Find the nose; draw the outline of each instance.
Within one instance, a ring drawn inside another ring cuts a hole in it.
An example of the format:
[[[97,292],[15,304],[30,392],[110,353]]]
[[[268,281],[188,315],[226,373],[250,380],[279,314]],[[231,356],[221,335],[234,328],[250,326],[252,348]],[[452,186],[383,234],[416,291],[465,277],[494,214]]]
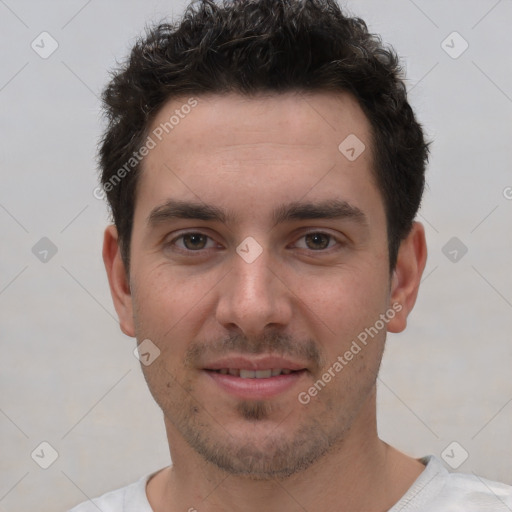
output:
[[[273,265],[267,250],[263,250],[259,257],[251,262],[247,262],[237,254],[234,255],[232,268],[220,286],[216,314],[217,321],[225,328],[230,331],[237,331],[249,338],[261,338],[269,328],[281,329],[290,323],[292,315],[292,305],[293,295],[284,281],[284,276],[280,275],[278,266]]]

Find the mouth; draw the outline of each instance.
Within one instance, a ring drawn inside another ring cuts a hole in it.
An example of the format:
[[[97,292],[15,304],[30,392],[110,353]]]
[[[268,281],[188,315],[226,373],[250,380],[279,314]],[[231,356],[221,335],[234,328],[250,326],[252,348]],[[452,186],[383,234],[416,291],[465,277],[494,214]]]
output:
[[[250,400],[267,400],[281,396],[299,386],[299,382],[306,378],[308,371],[302,364],[289,361],[279,358],[267,358],[252,360],[244,358],[231,358],[211,364],[202,370],[222,392],[239,399]],[[305,385],[302,383],[301,388]]]
[[[223,368],[216,370],[207,370],[216,372],[222,375],[230,375],[235,377],[239,377],[243,379],[266,379],[277,376],[282,375],[288,375],[293,372],[300,371],[302,370],[293,370],[285,368],[273,368],[258,370],[243,369],[233,368]]]

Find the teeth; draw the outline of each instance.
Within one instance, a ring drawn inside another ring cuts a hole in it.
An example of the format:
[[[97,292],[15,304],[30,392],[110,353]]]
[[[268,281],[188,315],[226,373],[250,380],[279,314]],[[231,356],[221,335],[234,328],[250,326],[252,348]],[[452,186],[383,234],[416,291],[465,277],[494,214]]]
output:
[[[220,374],[227,375],[235,376],[246,379],[247,378],[259,378],[259,379],[272,377],[277,376],[282,374],[287,375],[293,371],[289,369],[282,369],[276,368],[261,370],[253,370],[226,368],[224,368],[217,370]]]
[[[267,378],[271,377],[271,369],[266,369],[268,370],[258,370],[254,373],[256,374],[256,378]]]

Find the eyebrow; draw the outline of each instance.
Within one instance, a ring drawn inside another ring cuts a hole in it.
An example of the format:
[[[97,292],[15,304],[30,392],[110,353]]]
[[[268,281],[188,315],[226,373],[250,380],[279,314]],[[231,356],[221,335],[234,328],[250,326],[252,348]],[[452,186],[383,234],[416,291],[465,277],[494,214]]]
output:
[[[368,226],[367,218],[362,210],[346,201],[337,199],[333,199],[316,202],[291,202],[277,207],[272,214],[272,218],[275,225],[295,220],[326,219],[347,219],[355,221],[364,226]],[[148,226],[153,227],[177,219],[189,219],[207,221],[217,221],[225,224],[236,223],[239,216],[215,206],[203,203],[186,201],[174,199],[169,199],[163,204],[153,209],[147,219]]]
[[[361,209],[343,200],[334,199],[317,202],[292,202],[277,208],[273,213],[273,218],[275,225],[293,220],[324,219],[347,219],[354,220],[363,225],[368,225],[366,216]]]
[[[163,204],[153,209],[148,217],[147,221],[148,225],[153,226],[175,219],[193,219],[207,221],[218,221],[226,224],[230,215],[226,214],[223,210],[215,206],[202,203],[190,202],[186,201],[170,199]]]

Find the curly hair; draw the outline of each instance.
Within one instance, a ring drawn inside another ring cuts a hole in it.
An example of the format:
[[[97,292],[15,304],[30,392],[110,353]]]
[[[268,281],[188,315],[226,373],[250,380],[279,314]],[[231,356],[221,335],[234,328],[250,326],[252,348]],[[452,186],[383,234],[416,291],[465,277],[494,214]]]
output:
[[[394,269],[400,243],[409,233],[423,194],[425,169],[428,159],[428,144],[409,104],[398,57],[391,47],[383,45],[379,37],[370,33],[364,21],[358,18],[345,16],[334,0],[196,0],[189,5],[180,21],[173,23],[162,23],[147,29],[145,36],[138,39],[125,62],[115,71],[102,96],[104,110],[108,123],[99,148],[102,193],[106,195],[119,236],[120,251],[129,274],[130,246],[137,183],[142,159],[138,153],[152,121],[163,105],[173,97],[187,95],[240,93],[249,96],[259,93],[312,92],[330,91],[349,92],[355,97],[371,125],[373,172],[383,198],[386,215],[390,268]],[[127,169],[126,163],[132,161],[133,169]]]

